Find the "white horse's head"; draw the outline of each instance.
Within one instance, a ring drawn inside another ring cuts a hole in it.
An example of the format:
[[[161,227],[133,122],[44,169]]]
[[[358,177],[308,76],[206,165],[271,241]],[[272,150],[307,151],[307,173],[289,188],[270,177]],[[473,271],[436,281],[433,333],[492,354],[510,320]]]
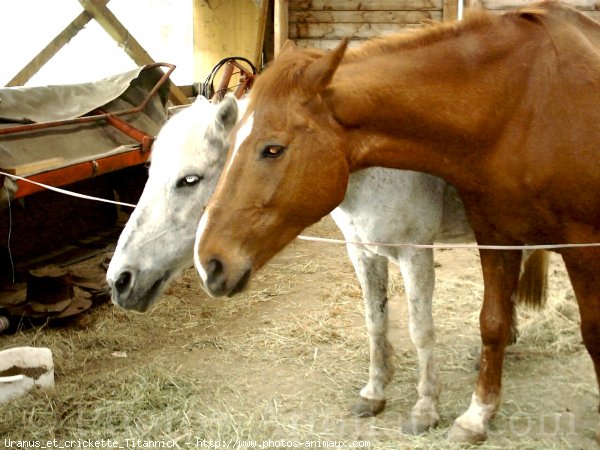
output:
[[[193,251],[195,232],[202,213],[214,189],[225,162],[229,135],[238,118],[238,106],[234,96],[228,96],[217,106],[199,97],[191,106],[172,117],[161,130],[154,144],[148,180],[138,203],[120,237],[107,273],[107,281],[112,290],[112,301],[123,308],[144,312],[151,306],[173,278],[183,270],[193,265]]]

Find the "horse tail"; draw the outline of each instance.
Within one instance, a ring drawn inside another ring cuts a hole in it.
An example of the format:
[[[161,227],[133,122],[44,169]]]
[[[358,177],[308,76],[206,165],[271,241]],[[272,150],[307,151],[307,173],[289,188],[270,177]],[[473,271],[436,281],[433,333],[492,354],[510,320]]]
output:
[[[521,304],[538,309],[544,308],[547,297],[549,253],[543,250],[534,250],[532,253],[524,252],[526,259],[523,265],[516,294],[516,303]]]

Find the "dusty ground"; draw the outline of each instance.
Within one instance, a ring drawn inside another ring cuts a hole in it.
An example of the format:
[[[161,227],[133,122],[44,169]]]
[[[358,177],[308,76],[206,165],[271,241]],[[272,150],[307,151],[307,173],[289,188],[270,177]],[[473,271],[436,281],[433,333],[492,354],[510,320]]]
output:
[[[402,280],[393,267],[390,337],[397,353],[397,374],[389,386],[386,411],[374,419],[355,419],[348,411],[367,377],[368,357],[361,294],[343,246],[296,241],[261,272],[244,295],[224,300],[209,299],[199,288],[194,270],[184,273],[156,308],[146,315],[134,314],[106,305],[96,310],[80,328],[30,330],[13,336],[0,336],[0,348],[22,345],[47,345],[55,352],[56,388],[49,392],[39,392],[0,407],[0,438],[18,440],[116,439],[125,448],[144,443],[136,439],[175,443],[182,448],[214,447],[251,447],[269,439],[286,443],[340,441],[368,441],[372,448],[449,448],[444,437],[454,418],[467,408],[476,377],[473,354],[479,346],[478,317],[482,287],[477,253],[470,250],[437,251],[438,267],[434,309],[437,332],[437,357],[443,389],[440,401],[441,426],[418,438],[400,433],[401,424],[416,399],[416,355],[408,337]],[[598,428],[598,394],[591,362],[581,343],[575,301],[562,264],[553,256],[550,274],[550,300],[545,312],[520,312],[520,341],[510,349],[504,369],[504,405],[493,422],[488,442],[480,448],[595,448],[594,434]],[[339,236],[329,217],[305,233],[322,236]]]

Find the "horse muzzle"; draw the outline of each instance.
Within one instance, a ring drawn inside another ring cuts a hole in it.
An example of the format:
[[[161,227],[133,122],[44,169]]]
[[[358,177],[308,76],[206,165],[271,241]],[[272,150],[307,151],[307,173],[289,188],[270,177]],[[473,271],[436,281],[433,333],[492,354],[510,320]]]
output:
[[[201,264],[201,267],[197,267],[205,291],[212,297],[232,296],[243,291],[246,287],[251,277],[252,271],[251,267],[244,266],[236,270],[229,270],[226,264],[219,257],[213,257],[205,264]]]
[[[132,310],[139,312],[146,312],[154,303],[159,296],[170,277],[170,273],[166,272],[149,280],[143,280],[136,271],[130,269],[123,270],[113,276],[107,276],[107,281],[111,289],[111,297],[113,303],[125,309]]]

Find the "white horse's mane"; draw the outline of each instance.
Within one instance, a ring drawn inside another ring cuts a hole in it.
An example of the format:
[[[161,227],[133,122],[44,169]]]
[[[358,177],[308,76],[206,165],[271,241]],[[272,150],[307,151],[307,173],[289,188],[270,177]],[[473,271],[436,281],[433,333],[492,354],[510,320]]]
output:
[[[215,107],[209,100],[199,95],[192,104],[179,110],[172,116],[168,120],[161,129],[154,144],[150,161],[155,164],[161,163],[168,163],[169,159],[174,158],[177,149],[184,150],[193,148],[192,142],[196,141],[201,142],[202,137],[215,112]]]

